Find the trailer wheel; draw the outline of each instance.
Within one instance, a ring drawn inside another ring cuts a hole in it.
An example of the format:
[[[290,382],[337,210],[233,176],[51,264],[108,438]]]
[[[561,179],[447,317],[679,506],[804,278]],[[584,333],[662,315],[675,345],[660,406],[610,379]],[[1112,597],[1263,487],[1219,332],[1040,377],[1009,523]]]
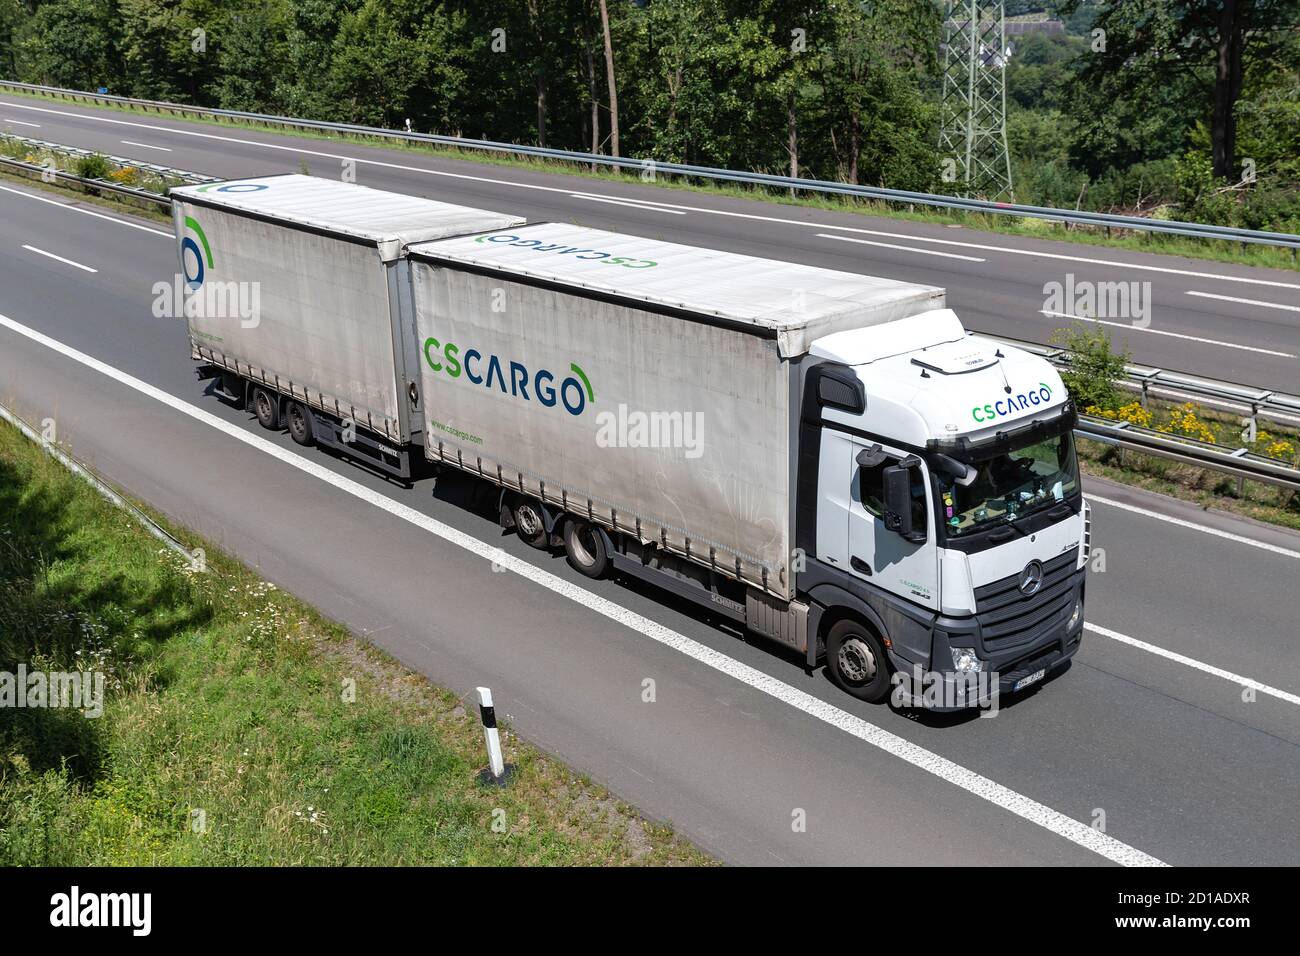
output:
[[[826,640],[826,655],[828,671],[836,684],[854,697],[873,703],[883,700],[888,695],[890,684],[890,673],[887,656],[880,640],[871,630],[857,620],[849,618],[838,622],[831,627]]]
[[[512,512],[517,534],[524,542],[532,547],[544,550],[548,547],[549,535],[545,526],[545,517],[539,504],[531,499],[520,499],[514,504]]]
[[[290,402],[287,408],[286,415],[289,433],[294,441],[299,445],[310,446],[314,444],[314,438],[311,413],[304,405],[298,402]]]
[[[598,528],[588,522],[577,519],[571,519],[565,523],[563,535],[567,561],[578,572],[591,578],[601,578],[609,566],[609,556],[605,537]]]
[[[280,429],[280,410],[277,396],[258,386],[253,393],[253,405],[256,417],[263,427],[272,430]]]

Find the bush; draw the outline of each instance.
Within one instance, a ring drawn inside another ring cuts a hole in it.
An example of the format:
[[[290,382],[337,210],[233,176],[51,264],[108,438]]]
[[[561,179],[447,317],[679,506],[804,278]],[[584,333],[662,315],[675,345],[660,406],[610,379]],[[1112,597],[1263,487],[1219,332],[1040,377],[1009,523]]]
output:
[[[1109,334],[1104,329],[1076,324],[1072,327],[1060,329],[1053,333],[1051,341],[1068,349],[1073,353],[1070,368],[1062,372],[1062,378],[1077,407],[1096,414],[1108,411],[1118,412],[1123,403],[1123,396],[1116,382],[1125,376],[1125,367],[1132,357],[1127,349],[1119,352],[1113,351]]]
[[[74,171],[79,177],[87,179],[106,179],[113,168],[107,158],[101,154],[95,153],[80,157],[74,163]]]

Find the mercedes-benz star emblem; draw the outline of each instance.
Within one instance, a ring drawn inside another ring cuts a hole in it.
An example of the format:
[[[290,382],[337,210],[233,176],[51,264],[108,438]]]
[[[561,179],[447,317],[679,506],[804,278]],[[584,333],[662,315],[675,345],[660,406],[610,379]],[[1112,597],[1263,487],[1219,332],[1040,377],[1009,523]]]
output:
[[[1022,571],[1019,580],[1019,590],[1026,595],[1032,595],[1040,588],[1043,580],[1043,566],[1039,560],[1031,560]]]

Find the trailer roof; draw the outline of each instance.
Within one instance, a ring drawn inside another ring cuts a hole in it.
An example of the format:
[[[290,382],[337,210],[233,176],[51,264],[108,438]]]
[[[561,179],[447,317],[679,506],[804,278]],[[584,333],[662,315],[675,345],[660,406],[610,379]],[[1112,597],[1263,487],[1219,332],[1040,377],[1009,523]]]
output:
[[[813,338],[851,323],[858,327],[879,324],[942,305],[943,289],[863,275],[608,232],[560,223],[543,223],[413,245],[407,252],[415,259],[459,264],[484,271],[505,273],[536,284],[557,284],[655,311],[681,312],[779,339],[783,354],[802,354]]]
[[[420,197],[383,191],[352,183],[296,174],[287,174],[173,188],[170,194],[189,202],[285,223],[381,247],[386,259],[395,257],[406,244],[451,236],[507,228],[524,223],[522,217],[445,203]]]

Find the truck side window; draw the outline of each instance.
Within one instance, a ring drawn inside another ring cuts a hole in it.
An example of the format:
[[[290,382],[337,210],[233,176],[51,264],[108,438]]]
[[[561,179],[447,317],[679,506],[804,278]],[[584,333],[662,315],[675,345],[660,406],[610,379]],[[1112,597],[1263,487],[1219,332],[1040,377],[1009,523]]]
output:
[[[879,465],[869,468],[859,467],[858,475],[860,499],[865,509],[875,517],[883,517],[884,506],[883,497],[883,470],[887,465],[894,464],[894,460],[887,459]]]
[[[858,467],[859,496],[864,508],[875,517],[883,518],[884,509],[883,486],[883,472],[886,467],[897,464],[900,459],[888,458],[879,465],[868,468]],[[924,480],[919,469],[914,469],[911,485],[912,499],[913,526],[919,528],[926,527],[926,493]]]

